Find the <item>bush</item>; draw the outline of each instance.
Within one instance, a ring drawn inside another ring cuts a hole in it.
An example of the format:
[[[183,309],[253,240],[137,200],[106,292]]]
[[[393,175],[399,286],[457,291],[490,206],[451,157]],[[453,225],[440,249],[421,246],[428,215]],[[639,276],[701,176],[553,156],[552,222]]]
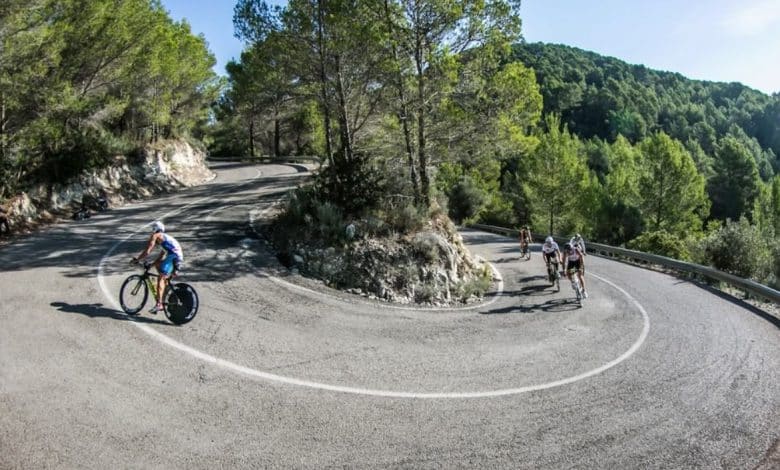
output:
[[[681,240],[680,237],[671,234],[663,230],[658,231],[647,232],[634,239],[627,244],[628,248],[644,252],[652,253],[680,260],[690,260],[691,256],[686,246],[685,240]]]
[[[367,156],[355,155],[352,161],[348,161],[342,157],[335,158],[333,164],[325,166],[318,176],[315,184],[318,196],[321,200],[329,201],[339,207],[346,216],[361,216],[367,212],[378,207],[381,200],[386,194],[386,186],[383,176],[384,172],[374,167],[370,163]]]
[[[483,223],[501,226],[514,226],[518,224],[518,218],[514,208],[513,202],[505,198],[499,194],[494,194],[479,217]]]
[[[404,234],[419,230],[424,226],[428,219],[426,211],[421,210],[411,203],[408,203],[398,207],[391,209],[385,214],[387,224],[389,228],[401,234]]]
[[[723,226],[709,234],[701,243],[700,252],[705,263],[718,269],[745,278],[750,278],[760,281],[769,280],[772,254],[768,244],[763,237],[758,227],[751,225],[744,216],[738,223],[728,220]]]
[[[451,189],[449,195],[449,206],[450,216],[459,224],[465,220],[475,218],[487,200],[487,194],[468,176],[463,176],[459,180]]]
[[[316,227],[323,240],[330,242],[336,242],[342,240],[345,236],[345,222],[341,210],[334,205],[328,202],[324,202],[316,205],[315,209],[316,217]]]

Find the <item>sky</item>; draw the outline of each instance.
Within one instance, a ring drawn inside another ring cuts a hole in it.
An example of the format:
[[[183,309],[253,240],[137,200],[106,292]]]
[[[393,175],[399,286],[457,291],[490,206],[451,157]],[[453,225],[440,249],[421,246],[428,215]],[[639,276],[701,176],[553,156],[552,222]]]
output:
[[[526,41],[565,44],[620,59],[632,64],[642,64],[653,69],[678,72],[690,78],[714,81],[739,82],[766,93],[780,92],[780,0],[523,0],[520,14],[523,21],[523,35]],[[230,59],[239,59],[243,44],[233,36],[232,20],[234,0],[161,0],[174,20],[186,19],[196,34],[203,34],[217,59],[216,72],[225,76],[225,65]]]

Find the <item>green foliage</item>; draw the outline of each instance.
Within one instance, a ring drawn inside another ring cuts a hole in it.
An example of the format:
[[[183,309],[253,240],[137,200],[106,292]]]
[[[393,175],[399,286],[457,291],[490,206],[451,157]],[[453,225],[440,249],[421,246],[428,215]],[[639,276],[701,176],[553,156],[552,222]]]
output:
[[[572,132],[584,140],[594,137],[612,140],[621,134],[635,143],[647,137],[648,131],[661,131],[686,145],[692,153],[700,171],[707,176],[705,155],[714,156],[717,142],[728,134],[737,135],[753,156],[763,179],[767,180],[780,166],[780,99],[759,92],[737,83],[722,83],[691,80],[674,73],[657,71],[568,46],[537,43],[520,43],[513,46],[514,58],[534,70],[544,101],[544,114],[558,113]],[[702,148],[703,153],[695,152],[694,147]]]
[[[488,194],[476,183],[472,177],[464,175],[451,188],[448,195],[449,213],[456,223],[462,223],[476,218],[488,198]]]
[[[639,186],[642,190],[639,204],[646,226],[655,232],[663,230],[673,234],[680,234],[700,231],[704,217],[709,213],[709,203],[705,191],[704,179],[697,171],[690,155],[681,144],[662,133],[658,133],[642,141],[640,148],[643,155],[639,181]]]
[[[459,298],[465,301],[473,296],[482,297],[492,287],[493,277],[490,268],[486,266],[479,276],[470,280],[461,282],[460,284],[456,286],[455,295]]]
[[[418,207],[411,203],[407,203],[400,206],[392,208],[386,212],[385,218],[386,218],[385,224],[388,229],[400,234],[412,233],[421,230],[429,218],[427,211]]]
[[[372,165],[364,155],[355,155],[350,162],[344,157],[336,158],[333,163],[324,167],[317,176],[316,183],[318,198],[324,201],[328,201],[341,209],[348,216],[359,216],[378,207],[379,204],[386,192],[384,181],[383,172]]]
[[[130,153],[150,140],[187,135],[207,118],[208,105],[216,96],[217,89],[212,68],[214,60],[202,38],[192,34],[187,23],[174,23],[158,2],[149,0],[96,0],[88,2],[73,0],[32,0],[28,2],[5,2],[0,17],[0,106],[4,110],[0,128],[0,162],[3,169],[0,198],[40,181],[59,181],[87,168],[105,165],[118,153]]]
[[[588,192],[592,184],[584,156],[581,150],[581,143],[575,136],[571,135],[566,126],[561,127],[559,116],[548,115],[545,120],[547,132],[539,135],[539,144],[532,156],[529,166],[528,178],[525,182],[524,186],[533,210],[533,226],[543,227],[550,233],[556,233],[556,228],[560,229],[561,225],[576,226],[585,205],[581,199],[582,195]]]
[[[728,136],[721,141],[717,150],[714,170],[716,175],[710,180],[708,189],[712,203],[712,217],[723,220],[731,218],[736,219],[745,214],[749,213],[760,191],[761,182],[756,162],[745,147],[734,137]]]
[[[644,233],[632,240],[627,245],[628,248],[644,252],[652,253],[680,260],[691,260],[691,255],[686,245],[686,240],[664,230],[659,230]]]
[[[751,225],[747,219],[743,217],[737,222],[727,220],[723,226],[709,234],[701,243],[701,254],[705,263],[723,271],[745,278],[750,278],[760,281],[768,279],[771,273],[770,266],[773,253],[758,227]]]
[[[345,227],[344,218],[341,210],[336,206],[327,201],[315,206],[316,225],[314,226],[319,234],[321,239],[330,242],[345,238]]]

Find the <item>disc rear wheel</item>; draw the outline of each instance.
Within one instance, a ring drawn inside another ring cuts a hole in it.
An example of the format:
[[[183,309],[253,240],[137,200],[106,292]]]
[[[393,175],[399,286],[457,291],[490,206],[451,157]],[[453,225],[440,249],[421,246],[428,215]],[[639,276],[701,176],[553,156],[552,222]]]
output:
[[[199,301],[197,293],[193,287],[184,283],[178,283],[166,289],[164,297],[164,304],[166,317],[173,323],[179,325],[187,323],[193,319],[197,313],[199,306]]]

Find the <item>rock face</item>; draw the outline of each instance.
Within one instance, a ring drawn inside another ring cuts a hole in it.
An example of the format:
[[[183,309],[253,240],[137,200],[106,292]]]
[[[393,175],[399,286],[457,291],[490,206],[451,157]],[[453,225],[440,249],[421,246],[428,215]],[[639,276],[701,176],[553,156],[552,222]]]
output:
[[[146,148],[137,162],[132,163],[118,156],[113,166],[83,174],[67,183],[51,185],[38,185],[26,193],[20,194],[9,200],[2,209],[11,231],[15,231],[41,223],[53,221],[58,217],[69,216],[77,209],[100,197],[104,197],[110,206],[119,205],[128,200],[145,198],[152,195],[198,184],[213,177],[213,173],[206,166],[204,153],[183,142],[168,142],[156,148]]]
[[[340,247],[313,247],[301,244],[296,246],[291,258],[293,268],[308,276],[320,279],[332,287],[374,298],[401,303],[417,303],[441,306],[466,303],[476,301],[490,288],[493,278],[491,269],[485,261],[471,255],[464,245],[460,236],[450,222],[438,221],[428,225],[424,230],[404,236],[359,239]]]

